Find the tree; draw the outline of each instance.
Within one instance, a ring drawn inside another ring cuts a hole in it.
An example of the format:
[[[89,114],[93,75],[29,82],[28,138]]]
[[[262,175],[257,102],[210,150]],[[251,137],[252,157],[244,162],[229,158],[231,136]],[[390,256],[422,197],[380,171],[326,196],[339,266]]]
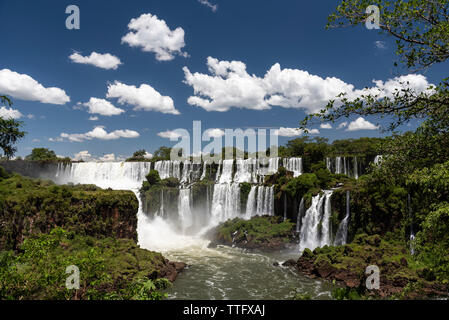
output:
[[[31,154],[26,157],[25,160],[34,161],[53,161],[58,159],[54,151],[50,150],[46,148],[34,148]]]
[[[143,150],[139,150],[133,153],[133,158],[144,158],[147,153],[146,150],[142,149]]]
[[[13,157],[17,150],[14,146],[19,140],[25,136],[26,132],[20,130],[20,128],[23,124],[23,122],[17,121],[13,119],[4,119],[0,117],[0,146],[2,149],[4,154],[8,159]],[[0,102],[7,104],[10,106],[12,105],[12,101],[6,96],[0,96]]]
[[[154,152],[154,158],[160,160],[170,160],[171,148],[165,146],[161,146],[159,149]]]
[[[446,61],[449,57],[449,2],[445,0],[419,1],[396,1],[392,2],[383,0],[344,0],[337,8],[335,13],[331,14],[328,19],[327,28],[340,27],[350,25],[354,26],[365,22],[369,14],[364,13],[369,5],[375,5],[379,7],[381,20],[380,25],[380,32],[396,38],[397,49],[396,53],[400,62],[407,68],[420,69],[427,68],[434,64]],[[382,89],[374,94],[369,92],[354,99],[349,98],[343,92],[319,112],[308,116],[301,123],[301,128],[306,129],[307,125],[314,120],[319,119],[324,122],[334,122],[338,119],[352,115],[376,115],[381,117],[393,116],[388,129],[392,130],[412,119],[423,118],[431,122],[431,127],[436,133],[443,132],[447,133],[449,121],[447,110],[449,106],[449,83],[447,78],[441,80],[440,84],[423,92],[418,92],[410,88],[408,83],[403,83],[401,89],[397,89],[392,95],[388,95]]]

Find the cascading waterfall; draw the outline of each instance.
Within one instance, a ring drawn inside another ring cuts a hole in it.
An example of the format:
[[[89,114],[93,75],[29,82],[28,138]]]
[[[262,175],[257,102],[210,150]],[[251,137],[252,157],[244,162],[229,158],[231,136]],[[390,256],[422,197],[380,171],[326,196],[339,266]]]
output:
[[[348,227],[350,215],[350,191],[346,191],[346,213],[345,218],[341,221],[337,231],[335,241],[335,245],[342,245],[346,244],[347,240]]]
[[[240,212],[240,189],[239,184],[221,183],[223,184],[215,184],[214,188],[211,211],[211,225],[213,226],[232,218],[239,216]]]
[[[330,245],[330,227],[331,203],[330,201],[333,191],[325,190],[323,194],[319,194],[312,198],[312,205],[306,212],[302,220],[302,224],[300,234],[300,252],[307,248],[311,250],[326,245]]]
[[[354,176],[357,180],[359,177],[358,170],[358,166],[357,157],[354,157]]]
[[[273,207],[274,199],[274,187],[270,187],[260,186],[258,187],[257,198],[256,212],[258,216],[267,215],[273,216],[274,214],[274,205]]]
[[[303,172],[303,169],[302,158],[284,158],[283,161],[283,165],[288,171],[292,171],[294,175],[292,176],[296,177],[300,176]]]
[[[305,208],[304,199],[305,198],[302,198],[300,204],[297,217],[296,230],[297,234],[298,233],[300,232],[301,220],[304,215]]]
[[[256,200],[257,186],[252,186],[250,192],[248,196],[245,218],[248,219],[249,219],[255,215],[256,213]]]
[[[191,189],[179,189],[178,211],[182,229],[184,233],[185,233],[187,229],[191,227],[193,224],[193,216],[191,208]]]

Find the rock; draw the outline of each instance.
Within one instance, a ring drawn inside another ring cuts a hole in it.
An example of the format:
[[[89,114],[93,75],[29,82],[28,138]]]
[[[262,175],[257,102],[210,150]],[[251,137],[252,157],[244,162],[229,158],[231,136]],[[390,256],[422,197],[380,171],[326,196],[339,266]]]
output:
[[[290,259],[288,260],[283,263],[282,262],[282,266],[287,267],[292,267],[296,266],[296,261],[294,259]]]
[[[208,245],[207,247],[210,248],[217,248],[218,245],[217,242],[211,241]]]

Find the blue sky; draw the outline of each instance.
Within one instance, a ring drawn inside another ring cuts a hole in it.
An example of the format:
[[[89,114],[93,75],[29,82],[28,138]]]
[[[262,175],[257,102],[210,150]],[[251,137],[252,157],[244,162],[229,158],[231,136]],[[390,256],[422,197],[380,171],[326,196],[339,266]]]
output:
[[[210,128],[296,128],[306,113],[319,105],[316,99],[335,82],[325,82],[326,77],[335,77],[343,85],[353,85],[355,90],[374,86],[372,79],[386,81],[409,72],[394,66],[394,40],[362,27],[325,30],[326,19],[340,1],[299,1],[209,0],[210,5],[218,5],[216,10],[199,0],[61,1],[46,1],[0,0],[0,31],[2,42],[0,53],[0,93],[11,95],[14,102],[12,109],[21,113],[28,135],[19,143],[17,156],[25,156],[35,147],[48,147],[59,155],[72,157],[83,150],[97,158],[107,154],[126,157],[142,147],[151,153],[160,146],[176,144],[157,134],[180,128],[191,130],[193,120],[201,120],[203,130]],[[127,27],[132,18],[139,19],[145,25],[153,17],[157,27],[165,24],[170,33],[182,27],[183,36],[175,35],[169,46],[158,43],[168,43],[163,30],[150,39],[136,37],[141,46],[131,46],[129,41],[121,41],[125,35],[138,32]],[[104,69],[91,64],[76,63],[69,57],[77,52],[81,57],[89,57],[92,52],[114,55],[122,62],[116,69]],[[332,129],[318,128],[320,136],[334,139],[382,136],[380,130],[357,130],[337,129],[335,124]],[[90,113],[86,104],[93,97],[125,111],[110,116]],[[80,30],[68,30],[65,25],[66,7],[73,4],[80,8]],[[417,83],[438,83],[448,65],[443,63],[420,76]],[[132,87],[141,88],[142,83],[152,88],[156,102],[134,101]],[[24,75],[31,77],[37,93],[30,96],[23,93],[31,88],[23,85]],[[213,73],[210,69],[220,70],[220,66],[228,66],[227,76],[235,80],[233,90],[219,70]],[[240,97],[233,92],[241,83],[251,94]],[[277,63],[280,67],[271,80],[264,76]],[[163,113],[160,105],[166,104],[177,112]],[[303,90],[308,92],[300,104],[296,94]],[[100,134],[87,134],[96,127],[102,127]],[[61,89],[54,96],[47,89],[53,87]],[[281,144],[295,137],[278,137]],[[11,77],[19,82],[17,89],[9,81]],[[163,50],[165,58],[158,57],[156,50]],[[240,74],[241,65],[246,66],[246,74]],[[186,70],[193,76],[187,81]],[[124,85],[125,89],[119,91],[118,84]],[[377,119],[364,119],[375,124]],[[225,61],[240,61],[236,65]],[[73,139],[60,137],[64,133]],[[260,89],[261,98],[255,93]],[[71,100],[65,103],[64,96]],[[97,116],[97,121],[88,120]],[[357,118],[347,120],[348,124]],[[416,128],[415,122],[409,128]],[[292,132],[287,129],[279,132]]]

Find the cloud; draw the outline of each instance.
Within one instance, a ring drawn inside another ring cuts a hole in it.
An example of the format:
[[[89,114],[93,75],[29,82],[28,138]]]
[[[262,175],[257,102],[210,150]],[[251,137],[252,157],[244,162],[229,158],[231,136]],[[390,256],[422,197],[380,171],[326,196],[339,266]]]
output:
[[[370,130],[377,130],[379,127],[370,122],[366,120],[362,117],[360,117],[353,121],[351,122],[346,130],[347,131]]]
[[[213,129],[209,129],[204,132],[205,136],[209,138],[219,138],[225,135],[225,132],[221,129],[215,128]]]
[[[74,154],[73,160],[76,161],[88,161],[92,159],[92,155],[86,150],[85,151],[81,151],[78,153]]]
[[[32,142],[34,143],[38,143],[41,141],[38,139],[33,139]]]
[[[153,158],[153,154],[151,154],[147,152],[146,152],[144,156],[145,159],[149,159]]]
[[[89,102],[84,103],[80,104],[88,108],[88,112],[91,114],[99,114],[104,116],[108,116],[119,115],[125,112],[125,110],[116,107],[108,101],[107,100],[91,97],[89,101]]]
[[[208,7],[214,12],[216,12],[218,8],[218,5],[217,4],[213,4],[211,3],[207,0],[199,0],[197,1],[204,5]]]
[[[185,46],[184,37],[185,32],[180,26],[174,30],[170,30],[165,21],[159,19],[156,15],[149,14],[143,14],[139,17],[131,20],[128,26],[130,32],[123,37],[122,38],[122,43],[126,43],[132,47],[141,47],[144,52],[155,52],[157,61],[166,61],[173,60],[176,55],[187,57],[187,53],[182,52],[181,49]]]
[[[78,53],[74,53],[68,57],[74,62],[81,64],[87,64],[95,66],[104,69],[111,69],[116,70],[122,63],[119,58],[115,56],[108,53],[104,54],[100,54],[96,52],[92,52],[89,56],[83,56]]]
[[[116,159],[115,154],[113,153],[109,154],[106,154],[98,159],[100,160],[98,161],[105,162],[114,162]]]
[[[27,118],[31,120],[35,119],[35,115],[31,114],[29,114],[28,113]]]
[[[274,134],[279,136],[288,137],[301,136],[303,133],[304,135],[304,130],[296,128],[288,128],[282,127],[277,130],[275,130]],[[309,129],[309,134],[318,134],[320,133],[318,129]]]
[[[375,48],[382,49],[387,49],[386,43],[383,41],[375,41],[374,44],[377,47]]]
[[[46,88],[31,77],[25,74],[21,74],[7,69],[2,69],[0,72],[0,92],[5,95],[8,95],[14,98],[31,101],[38,101],[44,103],[62,105],[70,101],[70,97],[66,95],[65,91],[59,88],[54,87]]]
[[[172,139],[170,140],[175,140],[181,137],[183,135],[177,132],[168,130],[169,131],[159,132],[158,135],[159,136],[163,138]]]
[[[97,121],[100,119],[96,116],[91,116],[91,118],[90,116],[88,120],[91,121]]]
[[[138,88],[132,85],[128,85],[115,81],[114,84],[109,84],[108,89],[107,98],[118,98],[118,102],[122,105],[126,103],[135,106],[133,110],[156,111],[168,114],[180,115],[179,111],[175,109],[173,99],[168,96],[163,96],[157,91],[149,85],[145,84],[141,84]]]
[[[307,113],[317,112],[326,106],[329,101],[335,99],[340,93],[345,92],[350,100],[367,93],[378,94],[380,98],[393,95],[395,89],[403,89],[407,84],[400,84],[408,81],[411,88],[417,92],[425,91],[430,85],[425,77],[421,75],[413,74],[394,78],[384,82],[380,80],[373,80],[375,87],[364,89],[355,89],[354,85],[346,83],[335,77],[329,77],[323,78],[298,69],[284,69],[277,63],[270,68],[263,77],[248,74],[245,63],[238,61],[220,61],[209,56],[206,63],[210,74],[192,73],[187,67],[183,68],[185,76],[184,83],[192,87],[194,91],[194,95],[188,98],[187,102],[191,105],[200,107],[208,111],[226,112],[232,107],[256,110],[263,110],[270,109],[274,106],[289,108],[302,109]]]
[[[339,124],[337,128],[337,129],[341,129],[347,126],[348,124],[348,122],[343,122]]]
[[[331,124],[329,123],[324,123],[320,125],[320,128],[323,129],[331,129],[333,128]]]
[[[11,108],[1,107],[0,110],[0,118],[7,119],[18,119],[24,116],[23,115],[20,111]]]
[[[97,126],[92,130],[86,133],[79,134],[75,134],[61,133],[59,138],[53,139],[49,140],[55,142],[53,141],[61,142],[65,139],[71,142],[81,142],[87,140],[97,139],[102,140],[116,140],[120,138],[137,138],[141,135],[137,132],[132,130],[125,129],[127,130],[116,130],[109,133],[101,126]]]

